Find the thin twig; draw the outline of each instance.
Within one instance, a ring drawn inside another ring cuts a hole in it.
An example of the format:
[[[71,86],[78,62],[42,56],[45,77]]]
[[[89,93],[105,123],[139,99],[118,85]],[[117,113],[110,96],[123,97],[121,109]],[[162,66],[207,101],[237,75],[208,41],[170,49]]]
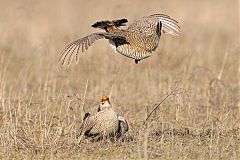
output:
[[[175,92],[181,90],[179,89],[175,89],[169,93],[160,103],[154,105],[154,107],[150,113],[148,115],[144,122],[144,123],[148,121],[151,116],[160,106],[166,99],[175,93]]]
[[[224,68],[225,68],[226,63],[228,56],[228,52],[225,52],[225,53],[222,65],[220,71],[218,75],[218,79],[221,80]]]
[[[171,92],[160,102],[160,103],[156,105],[148,115],[145,121],[147,121],[153,113],[153,112],[157,110],[162,103],[170,96],[175,92],[175,90]]]

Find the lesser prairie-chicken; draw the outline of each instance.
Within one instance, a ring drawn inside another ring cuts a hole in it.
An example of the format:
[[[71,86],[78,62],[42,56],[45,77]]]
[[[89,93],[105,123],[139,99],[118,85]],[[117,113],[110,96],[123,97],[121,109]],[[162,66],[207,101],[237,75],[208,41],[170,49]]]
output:
[[[79,54],[83,54],[89,47],[93,43],[97,40],[105,38],[109,40],[110,45],[114,48],[114,50],[127,57],[134,59],[136,64],[141,60],[151,56],[158,46],[162,34],[169,34],[175,36],[179,35],[180,31],[180,28],[177,21],[171,18],[170,16],[162,14],[154,14],[149,16],[143,17],[130,24],[128,28],[124,29],[120,29],[119,27],[124,26],[129,21],[126,19],[122,19],[110,21],[109,20],[97,22],[92,25],[92,27],[97,28],[103,29],[107,32],[100,32],[94,33],[82,38],[75,41],[71,43],[63,50],[59,60],[63,65],[70,65],[74,59],[77,64],[79,60]]]
[[[121,116],[118,115],[113,109],[110,104],[109,98],[106,96],[101,96],[100,100],[100,104],[98,110],[99,111],[92,115],[88,113],[86,113],[82,124],[80,128],[79,135],[83,135],[86,137],[90,137],[94,140],[96,140],[100,139],[104,137],[114,137],[118,138],[125,134],[128,130],[128,124],[126,120]]]

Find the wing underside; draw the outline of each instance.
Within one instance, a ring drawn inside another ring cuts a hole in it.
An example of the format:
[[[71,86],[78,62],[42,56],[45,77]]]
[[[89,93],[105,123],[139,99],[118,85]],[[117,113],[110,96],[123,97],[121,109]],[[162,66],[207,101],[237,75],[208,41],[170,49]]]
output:
[[[59,62],[61,62],[61,64],[65,66],[69,66],[74,59],[76,64],[77,64],[79,60],[79,55],[81,55],[97,40],[102,39],[104,38],[109,39],[115,42],[115,44],[120,45],[127,43],[128,43],[124,37],[109,33],[94,33],[82,38],[77,40],[71,43],[63,50],[59,59]]]

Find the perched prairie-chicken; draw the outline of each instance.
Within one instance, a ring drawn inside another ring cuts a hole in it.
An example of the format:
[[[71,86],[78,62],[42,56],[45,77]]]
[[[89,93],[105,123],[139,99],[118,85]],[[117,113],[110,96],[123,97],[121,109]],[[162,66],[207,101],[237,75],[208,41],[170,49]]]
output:
[[[81,126],[80,130],[79,135],[84,135],[84,136],[93,138],[93,140],[97,140],[104,137],[114,137],[118,138],[120,137],[128,131],[128,124],[126,120],[122,117],[117,114],[113,109],[110,104],[109,98],[106,96],[101,96],[100,100],[100,104],[98,110],[98,112],[93,115],[91,115],[88,113],[86,113]]]
[[[63,65],[70,65],[73,59],[77,64],[79,60],[79,53],[83,53],[87,50],[89,46],[97,40],[103,38],[108,39],[110,44],[114,49],[116,53],[116,51],[127,57],[134,59],[135,63],[150,56],[155,51],[158,46],[161,34],[169,34],[175,36],[179,35],[180,31],[180,27],[178,26],[178,22],[167,15],[161,14],[156,14],[140,18],[131,24],[128,28],[124,30],[118,28],[124,26],[128,19],[122,19],[110,21],[109,20],[105,21],[97,22],[92,25],[92,27],[97,28],[103,29],[107,32],[102,32],[94,33],[82,38],[75,41],[71,43],[63,50],[59,60]]]

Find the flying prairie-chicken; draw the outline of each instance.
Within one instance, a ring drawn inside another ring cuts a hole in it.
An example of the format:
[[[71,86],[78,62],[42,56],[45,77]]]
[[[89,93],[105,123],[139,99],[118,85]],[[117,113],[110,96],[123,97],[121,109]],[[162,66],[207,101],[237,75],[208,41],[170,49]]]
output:
[[[126,19],[122,19],[110,21],[109,20],[97,22],[92,25],[92,27],[97,28],[103,29],[107,32],[100,32],[94,33],[82,38],[75,41],[71,43],[63,50],[59,60],[63,65],[70,65],[74,59],[77,64],[79,60],[79,53],[83,54],[87,50],[89,46],[97,40],[105,38],[108,39],[110,44],[114,49],[116,53],[116,51],[127,57],[134,59],[137,64],[139,61],[148,57],[155,51],[158,46],[161,34],[169,34],[175,36],[179,35],[180,31],[180,27],[178,26],[178,22],[167,15],[161,14],[155,14],[149,16],[143,17],[139,19],[134,22],[126,29],[119,29],[119,27],[124,26],[129,21]]]
[[[118,138],[125,134],[128,130],[128,124],[126,120],[121,116],[118,115],[113,109],[110,104],[109,98],[106,96],[101,96],[100,100],[100,104],[98,110],[98,112],[93,115],[91,115],[88,113],[86,113],[79,131],[78,136],[84,135],[86,138],[90,137],[94,140],[98,140],[104,137],[114,137]]]

